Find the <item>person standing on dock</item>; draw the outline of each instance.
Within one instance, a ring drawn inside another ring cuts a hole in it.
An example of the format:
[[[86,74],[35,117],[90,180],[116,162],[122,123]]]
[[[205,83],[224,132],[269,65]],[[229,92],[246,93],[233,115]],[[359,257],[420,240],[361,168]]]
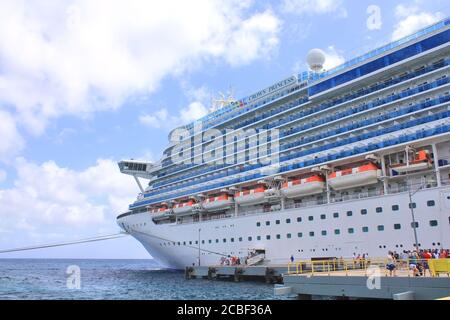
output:
[[[387,258],[386,269],[389,270],[390,276],[396,276],[396,260],[393,252],[389,250]]]
[[[294,257],[292,254],[290,258],[291,263],[295,262],[294,261]]]

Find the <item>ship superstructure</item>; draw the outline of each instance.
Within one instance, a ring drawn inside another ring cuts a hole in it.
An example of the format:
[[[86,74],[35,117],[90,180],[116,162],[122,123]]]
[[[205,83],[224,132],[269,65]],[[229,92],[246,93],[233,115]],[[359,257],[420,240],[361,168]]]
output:
[[[122,172],[134,176],[142,191],[128,211],[118,216],[118,224],[142,243],[153,257],[170,267],[179,268],[194,264],[211,265],[218,264],[222,256],[246,257],[250,251],[264,253],[266,263],[285,263],[291,258],[348,257],[356,253],[367,253],[371,256],[385,256],[387,249],[400,251],[414,247],[429,248],[450,247],[450,71],[450,19],[445,19],[410,36],[367,53],[331,70],[323,71],[315,64],[313,70],[286,78],[243,99],[233,101],[193,123],[174,129],[169,136],[170,143],[158,164],[131,160],[118,163]],[[138,178],[148,179],[148,186],[143,187]]]

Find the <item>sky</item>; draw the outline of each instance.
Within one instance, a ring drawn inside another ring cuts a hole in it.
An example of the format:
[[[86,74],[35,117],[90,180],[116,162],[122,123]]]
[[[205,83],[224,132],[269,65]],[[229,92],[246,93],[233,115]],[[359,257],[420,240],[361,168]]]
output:
[[[306,55],[313,48],[321,48],[326,54],[325,68],[329,69],[371,49],[400,38],[448,16],[450,9],[449,1],[429,0],[402,1],[330,0],[227,0],[162,1],[144,0],[47,0],[0,0],[0,250],[17,247],[64,241],[119,232],[115,216],[125,211],[139,191],[132,177],[120,174],[116,161],[129,158],[158,161],[162,151],[168,144],[167,134],[176,126],[190,122],[207,114],[213,97],[231,90],[236,98],[242,98],[296,73],[307,70]],[[128,237],[104,242],[0,255],[1,258],[150,258],[148,254],[135,239]]]

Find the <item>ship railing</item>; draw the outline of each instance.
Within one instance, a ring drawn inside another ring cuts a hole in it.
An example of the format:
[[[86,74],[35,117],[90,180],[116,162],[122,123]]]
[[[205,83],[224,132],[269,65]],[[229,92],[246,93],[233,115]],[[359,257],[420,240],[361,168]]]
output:
[[[437,187],[437,182],[434,180],[420,178],[417,183],[402,185],[392,186],[388,188],[388,194],[393,194],[407,192],[410,190],[415,190],[419,188],[425,189]],[[337,196],[330,198],[330,203],[336,203],[381,196],[385,194],[382,188],[378,188],[374,190],[346,195]],[[289,204],[284,205],[284,210],[292,209],[309,207],[323,205],[327,204],[326,199],[316,199],[318,200],[313,200]],[[257,208],[253,209],[244,209],[239,212],[238,216],[244,216],[257,214],[277,212],[281,211],[281,207],[273,207],[268,209]],[[221,214],[223,215],[208,216],[206,215],[202,217],[202,221],[222,219],[231,218],[235,217],[234,213]],[[450,179],[442,180],[442,185],[450,185]],[[196,223],[192,221],[180,221],[179,219],[178,224]]]
[[[424,277],[437,277],[442,274],[450,276],[450,258],[434,259],[402,259],[394,260],[386,258],[362,258],[352,259],[332,258],[334,259],[312,260],[304,260],[288,263],[287,268],[287,274],[292,275],[312,275],[361,276],[385,276]]]
[[[274,207],[274,208],[263,209],[259,208],[253,209],[248,209],[241,211],[240,211],[238,215],[241,216],[251,215],[261,213],[267,213],[276,212],[281,210],[282,209],[278,207]]]
[[[308,207],[317,205],[321,205],[326,204],[326,200],[321,199],[319,200],[314,200],[302,202],[290,204],[285,205],[285,209],[291,209]]]
[[[388,193],[391,194],[406,192],[410,190],[415,190],[418,188],[425,189],[437,187],[437,181],[428,179],[424,180],[418,180],[418,182],[407,184],[398,185],[394,186],[390,186],[388,189]]]
[[[449,166],[450,164],[450,157],[440,157],[437,159],[438,163],[438,167],[442,167]]]

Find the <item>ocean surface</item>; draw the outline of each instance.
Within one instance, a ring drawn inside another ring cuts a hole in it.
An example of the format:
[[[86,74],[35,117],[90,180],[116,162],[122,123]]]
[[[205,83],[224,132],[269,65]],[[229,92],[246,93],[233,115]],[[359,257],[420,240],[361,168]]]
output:
[[[28,299],[32,300],[45,299],[70,299],[147,300],[221,300],[225,299],[236,300],[246,299],[250,300],[257,299],[271,300],[284,298],[275,297],[273,293],[273,285],[257,282],[244,282],[236,283],[231,281],[215,280],[184,280],[184,272],[162,269],[154,260],[115,260],[17,259],[0,259],[0,299]]]

